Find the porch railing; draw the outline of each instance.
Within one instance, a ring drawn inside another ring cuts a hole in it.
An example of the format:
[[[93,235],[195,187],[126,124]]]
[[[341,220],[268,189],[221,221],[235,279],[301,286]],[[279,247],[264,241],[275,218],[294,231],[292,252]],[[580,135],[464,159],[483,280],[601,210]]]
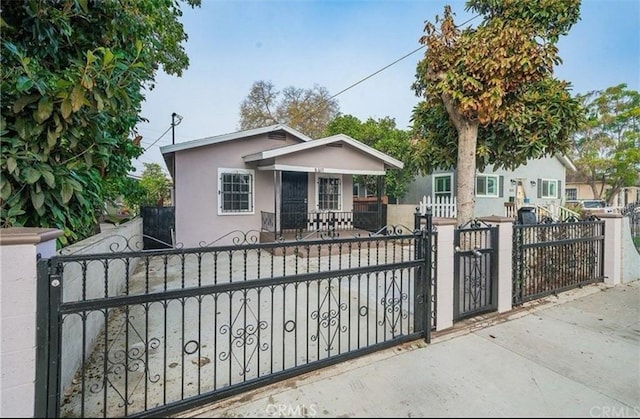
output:
[[[280,214],[280,222],[276,224],[277,214],[273,212],[261,211],[261,230],[267,232],[299,232],[303,231],[312,232],[332,232],[341,231],[360,230],[376,231],[386,224],[386,204],[381,204],[379,208],[374,205],[364,205],[355,207],[353,211],[308,212],[310,213],[286,212]]]

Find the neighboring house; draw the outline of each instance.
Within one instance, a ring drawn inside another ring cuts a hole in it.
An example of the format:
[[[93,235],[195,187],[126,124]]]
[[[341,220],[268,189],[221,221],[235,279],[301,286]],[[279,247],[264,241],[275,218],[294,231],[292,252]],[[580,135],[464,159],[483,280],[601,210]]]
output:
[[[524,205],[530,205],[549,209],[555,212],[564,202],[564,187],[567,172],[573,172],[577,170],[572,162],[564,156],[557,156],[531,160],[513,171],[488,168],[483,172],[476,175],[475,192],[475,217],[496,215],[503,216],[515,216],[515,211]],[[399,203],[416,205],[426,196],[430,198],[431,202],[451,202],[455,196],[456,186],[456,170],[450,170],[446,171],[438,170],[429,175],[417,177],[409,186],[407,194],[401,199]]]
[[[174,184],[176,241],[186,246],[212,243],[223,244],[230,241],[220,238],[235,231],[263,230],[275,233],[287,230],[308,231],[327,226],[328,221],[337,222],[344,228],[354,227],[353,208],[353,175],[384,175],[387,168],[403,168],[402,162],[342,134],[315,140],[285,125],[277,125],[210,137],[162,147],[162,152]]]
[[[594,194],[590,184],[584,177],[577,173],[574,173],[567,176],[566,193],[566,201],[579,201],[586,200],[601,199]],[[621,188],[619,192],[612,197],[608,201],[613,207],[623,207],[631,203],[640,202],[640,185]],[[608,193],[612,188],[610,185],[604,184],[603,199],[607,197]],[[598,190],[602,187],[602,183],[599,182],[597,186]]]

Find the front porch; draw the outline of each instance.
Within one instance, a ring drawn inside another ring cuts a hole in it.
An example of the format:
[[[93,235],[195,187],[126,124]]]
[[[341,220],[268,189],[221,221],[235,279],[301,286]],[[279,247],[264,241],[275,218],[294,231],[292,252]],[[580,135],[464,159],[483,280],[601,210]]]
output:
[[[354,202],[352,211],[275,212],[267,211],[261,211],[261,225],[260,242],[269,242],[281,240],[291,241],[296,240],[314,240],[331,237],[360,236],[367,235],[380,231],[387,223],[387,202],[381,198],[375,201],[362,203]]]

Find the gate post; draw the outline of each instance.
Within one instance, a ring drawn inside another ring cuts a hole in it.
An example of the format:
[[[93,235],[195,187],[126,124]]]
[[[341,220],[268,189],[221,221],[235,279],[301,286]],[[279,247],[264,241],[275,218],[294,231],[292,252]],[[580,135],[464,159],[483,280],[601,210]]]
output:
[[[604,221],[604,249],[602,249],[604,260],[604,282],[608,285],[615,285],[621,283],[622,263],[622,216],[619,214],[598,214],[597,216]]]
[[[498,242],[490,245],[498,248],[493,250],[497,255],[497,261],[496,265],[497,273],[497,308],[499,313],[506,312],[512,310],[513,275],[512,265],[513,261],[513,218],[497,216],[481,217],[480,220],[498,226]]]
[[[454,231],[457,224],[456,219],[442,218],[433,218],[433,223],[438,229],[437,257],[436,259],[437,273],[436,302],[436,330],[438,331],[449,328],[453,326],[454,306]]]
[[[0,230],[0,245],[2,249],[0,256],[1,275],[0,314],[2,321],[2,340],[0,348],[0,363],[2,370],[0,385],[0,417],[32,417],[37,416],[35,409],[35,398],[41,396],[35,393],[36,370],[36,355],[38,343],[36,337],[46,325],[36,323],[36,318],[38,309],[37,292],[38,273],[37,268],[38,259],[54,256],[56,252],[56,238],[62,235],[62,231],[55,229],[31,228],[8,228]]]

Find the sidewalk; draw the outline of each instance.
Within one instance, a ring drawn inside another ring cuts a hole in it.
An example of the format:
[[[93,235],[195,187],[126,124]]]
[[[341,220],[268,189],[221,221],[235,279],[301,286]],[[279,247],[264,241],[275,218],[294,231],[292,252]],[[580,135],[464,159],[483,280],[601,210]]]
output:
[[[185,413],[184,417],[495,417],[640,417],[640,281],[609,288],[600,284],[566,292],[557,297],[549,297],[504,315],[490,316],[461,323],[448,333],[436,335],[429,346],[419,341],[323,369]]]

